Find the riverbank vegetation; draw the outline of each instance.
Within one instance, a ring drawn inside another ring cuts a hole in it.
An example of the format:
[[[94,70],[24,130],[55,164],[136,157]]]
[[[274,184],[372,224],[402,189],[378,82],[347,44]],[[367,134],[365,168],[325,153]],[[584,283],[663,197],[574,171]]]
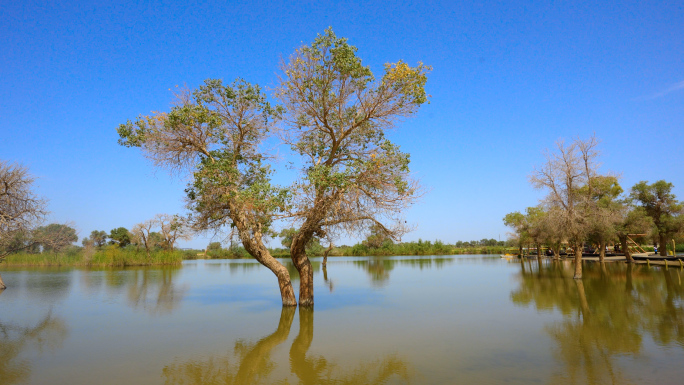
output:
[[[684,241],[684,205],[672,194],[673,184],[662,180],[649,184],[646,180],[636,184],[625,194],[616,176],[611,174],[600,174],[598,168],[598,141],[594,136],[586,140],[576,139],[569,144],[559,141],[554,152],[547,152],[545,162],[530,174],[530,181],[535,188],[544,190],[548,193],[538,206],[528,208],[522,213],[518,211],[507,214],[503,219],[505,224],[513,229],[512,240],[517,243],[521,255],[525,245],[532,245],[540,254],[544,246],[557,259],[563,250],[573,254],[575,261],[575,279],[582,278],[581,255],[589,249],[597,254],[600,261],[604,260],[607,247],[612,246],[623,253],[628,261],[632,261],[631,252],[645,252],[637,244],[653,242],[662,257],[676,253],[676,244]]]
[[[195,251],[172,250],[155,250],[148,255],[145,251],[138,248],[121,248],[115,245],[109,245],[97,250],[74,247],[62,252],[53,252],[31,253],[22,252],[9,255],[4,260],[3,265],[10,266],[73,266],[96,267],[116,267],[158,265],[180,265],[184,259],[189,259]]]

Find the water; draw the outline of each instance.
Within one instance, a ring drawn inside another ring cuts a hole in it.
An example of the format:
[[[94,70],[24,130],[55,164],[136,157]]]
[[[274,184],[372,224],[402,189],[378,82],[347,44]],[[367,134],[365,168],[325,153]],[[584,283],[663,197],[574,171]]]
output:
[[[681,383],[684,373],[684,289],[681,270],[619,264],[585,264],[585,278],[579,283],[572,279],[572,264],[533,260],[523,263],[484,256],[453,256],[446,257],[330,258],[326,272],[315,258],[315,311],[281,308],[276,279],[271,272],[252,261],[189,261],[181,267],[104,270],[62,269],[2,269],[1,274],[9,288],[0,294],[0,384],[332,384],[577,383],[581,384],[630,383]]]

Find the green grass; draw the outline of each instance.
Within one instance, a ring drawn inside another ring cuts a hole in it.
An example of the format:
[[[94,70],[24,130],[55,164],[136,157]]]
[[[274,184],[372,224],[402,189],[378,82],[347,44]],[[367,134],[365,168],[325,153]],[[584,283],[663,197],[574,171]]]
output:
[[[30,254],[24,253],[8,255],[5,259],[2,265],[13,266],[84,266],[107,267],[142,266],[147,265],[178,265],[182,263],[185,253],[179,250],[172,251],[152,251],[149,258],[144,250],[128,249],[130,248],[122,249],[115,246],[107,246],[88,255],[88,251],[81,251],[77,253],[62,254],[48,253]]]

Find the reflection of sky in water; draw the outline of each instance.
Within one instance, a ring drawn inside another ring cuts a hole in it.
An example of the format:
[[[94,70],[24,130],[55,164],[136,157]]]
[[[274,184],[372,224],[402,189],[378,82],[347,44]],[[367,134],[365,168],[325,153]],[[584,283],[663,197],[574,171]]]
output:
[[[588,263],[580,297],[576,282],[566,276],[572,265],[544,262],[540,271],[536,260],[526,261],[524,272],[520,263],[489,256],[425,257],[329,257],[325,280],[320,258],[313,259],[315,287],[315,322],[302,329],[299,315],[292,317],[290,334],[274,333],[282,318],[277,281],[271,272],[252,260],[227,261],[215,260],[185,262],[181,268],[79,269],[17,269],[1,271],[9,289],[0,295],[0,323],[36,327],[47,314],[59,320],[69,332],[54,353],[39,354],[35,349],[22,349],[19,357],[31,365],[30,383],[161,383],[164,367],[173,378],[184,378],[186,364],[207,370],[253,370],[263,374],[263,384],[284,379],[290,384],[302,381],[363,380],[353,376],[356,370],[367,378],[382,378],[375,368],[387,364],[397,370],[387,383],[447,383],[568,383],[572,373],[580,383],[601,383],[611,371],[624,383],[647,377],[667,383],[684,375],[684,368],[677,364],[684,358],[684,293],[680,270],[633,267],[629,275],[624,264],[609,264],[603,271]],[[251,366],[250,359],[266,348],[270,362]],[[601,361],[603,366],[578,365],[568,356]],[[600,349],[577,352],[576,345]],[[308,364],[325,363],[326,371]],[[588,380],[587,372],[594,371],[596,380]]]

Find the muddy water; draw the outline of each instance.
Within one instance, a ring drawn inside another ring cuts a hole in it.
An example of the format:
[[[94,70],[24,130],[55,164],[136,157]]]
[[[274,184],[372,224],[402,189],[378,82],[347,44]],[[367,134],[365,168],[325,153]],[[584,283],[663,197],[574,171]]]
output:
[[[325,271],[315,259],[315,310],[281,309],[276,280],[269,271],[252,261],[190,261],[181,267],[108,270],[57,269],[2,269],[2,276],[9,288],[0,294],[0,384],[331,384],[578,383],[582,384],[629,383],[680,383],[684,375],[684,270],[620,264],[585,264],[585,278],[579,282],[572,280],[572,264],[533,260],[523,263],[484,256],[441,257],[331,258]]]

